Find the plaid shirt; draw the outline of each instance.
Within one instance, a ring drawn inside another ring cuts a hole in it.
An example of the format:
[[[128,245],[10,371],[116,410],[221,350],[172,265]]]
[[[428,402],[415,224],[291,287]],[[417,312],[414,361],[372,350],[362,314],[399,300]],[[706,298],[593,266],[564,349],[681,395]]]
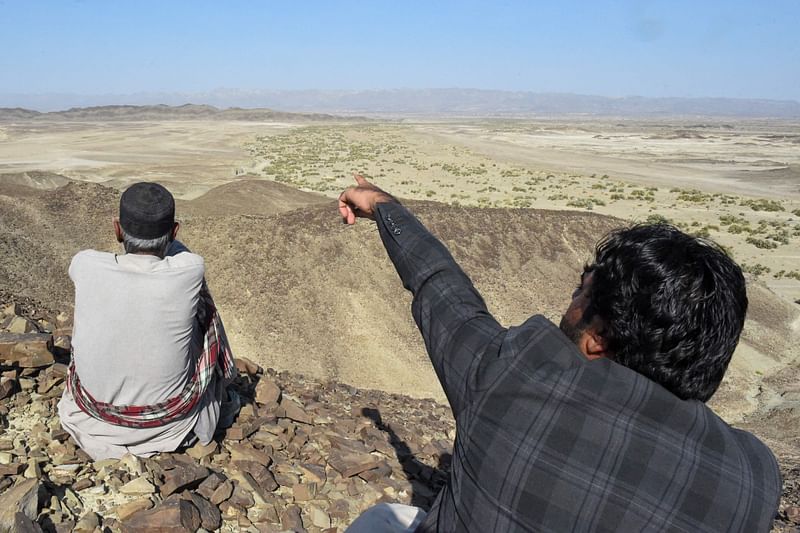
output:
[[[745,532],[768,531],[778,505],[782,485],[778,467],[770,450],[751,434],[730,427],[701,402],[680,400],[664,388],[629,369],[606,359],[588,361],[554,324],[541,316],[534,316],[518,327],[504,328],[490,315],[481,297],[443,245],[400,204],[385,203],[378,206],[376,216],[381,238],[406,288],[413,293],[412,313],[455,416],[457,428],[450,478],[418,531],[551,531],[624,531]]]
[[[199,296],[197,321],[204,332],[204,349],[197,361],[194,373],[180,393],[158,404],[137,406],[125,405],[115,405],[98,401],[82,386],[75,368],[74,356],[70,365],[66,385],[76,404],[80,409],[96,419],[115,425],[136,428],[148,428],[161,426],[188,415],[196,408],[214,377],[227,382],[233,379],[237,372],[234,361],[222,322],[217,311],[210,293],[204,279]]]

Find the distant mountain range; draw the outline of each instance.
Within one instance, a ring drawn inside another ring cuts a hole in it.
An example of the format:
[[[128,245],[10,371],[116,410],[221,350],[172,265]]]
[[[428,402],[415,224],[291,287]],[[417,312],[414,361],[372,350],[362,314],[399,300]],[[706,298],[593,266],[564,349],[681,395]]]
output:
[[[20,107],[10,108],[0,107],[0,121],[31,120],[42,119],[46,120],[101,121],[148,120],[185,120],[198,119],[221,120],[262,121],[322,121],[343,120],[342,117],[319,113],[295,113],[265,109],[254,109],[232,108],[222,109],[209,105],[186,104],[178,106],[159,104],[157,105],[105,105],[89,107],[75,107],[62,111],[36,111]],[[344,119],[351,121],[359,117],[348,117]]]
[[[283,91],[221,89],[205,93],[140,93],[125,95],[23,94],[0,94],[0,107],[24,108],[45,111],[124,104],[137,106],[163,104],[177,107],[187,103],[202,104],[196,107],[214,106],[221,109],[242,108],[235,112],[243,119],[248,109],[272,110],[282,112],[349,115],[410,116],[466,116],[470,117],[513,116],[597,116],[620,117],[667,117],[671,116],[765,118],[800,118],[800,102],[788,100],[718,98],[682,98],[612,97],[557,93],[543,93],[469,89],[415,89],[340,91],[318,90]]]

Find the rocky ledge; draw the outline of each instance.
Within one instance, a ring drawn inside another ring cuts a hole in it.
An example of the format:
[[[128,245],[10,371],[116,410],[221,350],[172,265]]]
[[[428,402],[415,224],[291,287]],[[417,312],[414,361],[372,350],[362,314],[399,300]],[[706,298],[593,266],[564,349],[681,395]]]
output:
[[[128,455],[120,459],[92,461],[61,427],[55,407],[63,391],[70,348],[71,319],[68,313],[47,313],[30,302],[5,303],[0,310],[0,531],[153,532],[224,531],[279,532],[342,532],[363,510],[379,502],[401,502],[428,508],[447,478],[455,430],[449,408],[435,402],[356,388],[334,382],[321,382],[267,369],[243,358],[236,361],[241,374],[234,385],[244,404],[234,424],[218,434],[212,443],[144,459]],[[800,521],[797,470],[785,471],[786,489],[773,531],[795,531]]]

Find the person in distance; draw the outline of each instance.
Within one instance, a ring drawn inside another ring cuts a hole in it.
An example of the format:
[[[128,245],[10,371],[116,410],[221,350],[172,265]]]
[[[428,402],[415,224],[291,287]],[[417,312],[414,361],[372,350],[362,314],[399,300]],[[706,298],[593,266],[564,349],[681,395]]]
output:
[[[612,232],[597,243],[594,261],[586,267],[559,326],[536,314],[517,327],[504,328],[490,315],[481,296],[447,250],[396,198],[357,175],[357,185],[342,192],[338,207],[344,222],[353,224],[361,217],[375,220],[384,245],[406,289],[413,294],[412,313],[453,412],[457,428],[450,477],[427,514],[416,507],[384,503],[367,510],[347,529],[351,533],[383,531],[457,532],[524,531],[621,531],[750,532],[769,531],[781,494],[781,475],[772,452],[752,434],[730,427],[706,405],[721,382],[742,330],[748,302],[742,270],[714,243],[687,235],[671,225],[637,225]]]

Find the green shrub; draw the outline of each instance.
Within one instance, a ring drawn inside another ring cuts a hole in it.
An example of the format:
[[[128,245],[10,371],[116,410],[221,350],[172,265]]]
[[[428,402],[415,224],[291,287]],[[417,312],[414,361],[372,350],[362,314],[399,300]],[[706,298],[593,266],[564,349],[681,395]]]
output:
[[[755,265],[750,265],[746,263],[743,263],[740,265],[743,272],[751,274],[755,276],[759,276],[766,273],[768,273],[772,270],[768,267],[757,262]]]
[[[756,248],[763,249],[774,249],[778,247],[778,244],[773,241],[765,239],[757,238],[758,237],[748,236],[746,242],[753,244]]]
[[[755,199],[751,200],[742,200],[739,205],[749,207],[755,211],[766,211],[771,212],[784,211],[784,208],[780,202],[774,200],[764,199]]]
[[[668,218],[658,214],[651,214],[646,218],[645,222],[649,224],[672,224],[672,221]]]

